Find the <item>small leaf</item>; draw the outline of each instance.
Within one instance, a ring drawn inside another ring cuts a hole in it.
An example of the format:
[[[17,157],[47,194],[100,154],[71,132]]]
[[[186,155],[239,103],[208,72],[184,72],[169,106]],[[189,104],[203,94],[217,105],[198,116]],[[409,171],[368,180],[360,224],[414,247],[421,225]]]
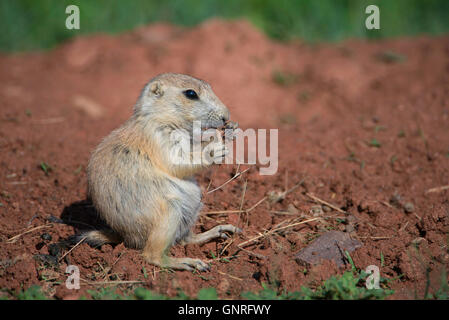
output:
[[[352,271],[355,272],[357,270],[352,258],[347,250],[345,250],[345,255],[346,253],[347,258],[350,263],[352,267]]]
[[[381,266],[382,267],[384,267],[384,256],[382,252],[380,252]]]
[[[45,162],[41,162],[40,164],[40,168],[43,170],[46,175],[48,175],[48,174],[52,169],[50,165]]]
[[[373,147],[380,148],[381,146],[381,144],[377,139],[373,138],[369,143],[369,145]]]
[[[143,265],[142,267],[142,271],[145,279],[149,278],[148,277],[148,275],[145,267]]]

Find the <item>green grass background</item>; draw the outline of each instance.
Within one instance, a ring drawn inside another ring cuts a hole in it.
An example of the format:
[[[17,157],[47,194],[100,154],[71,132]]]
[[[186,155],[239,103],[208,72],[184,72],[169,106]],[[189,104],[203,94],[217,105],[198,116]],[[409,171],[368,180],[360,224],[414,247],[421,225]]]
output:
[[[412,36],[423,33],[440,34],[449,32],[449,0],[228,0],[63,0],[0,0],[0,51],[20,51],[50,48],[67,39],[76,35],[96,32],[115,33],[122,32],[147,23],[158,21],[165,21],[182,26],[193,26],[211,17],[221,17],[227,19],[246,18],[273,38],[281,40],[286,40],[296,37],[309,41],[337,41],[347,38],[378,38],[404,36]],[[66,30],[65,25],[65,7],[71,4],[79,5],[81,15],[81,30]],[[370,4],[376,4],[380,7],[381,30],[366,30],[365,25],[365,7]]]

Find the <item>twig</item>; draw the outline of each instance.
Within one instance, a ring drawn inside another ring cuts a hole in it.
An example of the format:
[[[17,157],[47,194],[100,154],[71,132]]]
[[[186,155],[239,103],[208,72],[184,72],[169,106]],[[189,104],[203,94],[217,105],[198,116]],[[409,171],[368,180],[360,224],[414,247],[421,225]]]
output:
[[[407,221],[399,230],[399,232],[401,232],[405,230],[409,223],[409,221]]]
[[[239,247],[238,248],[238,249],[243,251],[248,254],[248,255],[253,256],[257,258],[262,260],[266,260],[267,258],[267,257],[261,254],[256,253],[246,249]]]
[[[242,211],[243,206],[245,199],[246,192],[247,188],[247,184],[248,180],[246,178],[245,182],[241,199],[239,210],[240,211],[239,214],[237,225],[239,225],[240,224]],[[248,222],[248,219],[247,220]]]
[[[222,272],[218,270],[217,271],[217,272],[223,275],[225,275],[233,279],[241,281],[244,280],[235,276],[233,276],[229,274]]]
[[[13,181],[11,182],[7,182],[7,184],[16,185],[24,185],[28,183],[27,181]]]
[[[393,236],[360,236],[358,237],[364,239],[379,240],[384,240],[393,238]]]
[[[103,281],[93,282],[83,279],[80,278],[80,279],[90,285],[111,285],[130,284],[141,283],[145,283],[145,281],[132,280],[126,281],[127,280],[113,281]]]
[[[204,212],[203,214],[209,215],[220,214],[235,213],[239,213],[247,211],[245,210],[224,210],[220,211],[214,211]]]
[[[284,196],[285,196],[293,191],[304,183],[305,179],[303,179],[291,188],[289,190],[285,191]]]
[[[219,255],[220,256],[224,253],[227,248],[233,243],[235,239],[231,239],[231,240],[221,251]]]
[[[299,225],[322,219],[323,218],[316,217],[318,218],[314,218],[299,222],[295,223],[282,227],[281,227],[274,229],[268,231],[263,234],[260,235],[248,240],[243,242],[239,244],[238,245],[239,249],[242,246],[254,241],[255,241],[261,238],[269,235],[280,230],[281,230]]]
[[[123,251],[112,264],[110,268],[112,269],[112,268],[119,260],[124,254]]]
[[[212,183],[212,179],[211,179],[206,189],[206,194],[210,188],[210,187]]]
[[[229,256],[223,257],[218,257],[213,259],[205,260],[204,261],[208,263],[213,262],[218,260],[222,260],[226,259],[228,260],[233,259],[239,257],[239,255],[234,254]]]
[[[313,195],[309,193],[306,193],[306,195],[314,200],[331,208],[332,208],[337,211],[341,213],[346,213],[345,211],[341,209],[336,206],[329,203],[325,201],[320,199]]]
[[[288,215],[290,216],[302,214],[298,211],[297,213],[293,213],[286,211],[270,211],[270,213],[272,213],[282,215]]]
[[[248,213],[254,209],[264,201],[268,198],[266,196],[264,197],[254,205],[250,208],[245,211]]]
[[[40,229],[53,226],[53,224],[51,223],[49,224],[43,225],[35,227],[26,231],[22,233],[12,237],[5,242],[9,243],[13,243],[19,238],[24,235],[34,231]]]
[[[249,209],[237,210],[232,210],[214,211],[204,212],[204,214],[209,215],[219,214],[236,213],[248,213],[253,210],[264,201],[268,198],[266,196],[264,197],[251,207]]]
[[[79,243],[77,243],[69,250],[57,261],[60,261],[72,251],[86,239],[88,237],[84,237],[79,241],[77,242]]]
[[[305,179],[302,179],[301,181],[288,190],[286,190],[282,192],[275,192],[273,191],[268,194],[268,195],[270,202],[274,203],[282,201],[286,196],[304,183]]]
[[[38,214],[34,214],[36,215],[32,215],[34,216],[28,221],[27,226],[28,228],[30,226],[33,220],[37,217],[38,217]]]
[[[213,218],[206,215],[202,215],[201,214],[200,219],[206,218],[204,219],[212,220],[217,222],[217,220]],[[203,221],[201,221],[201,224],[203,224]]]
[[[250,167],[241,172],[237,172],[232,178],[228,180],[224,183],[218,187],[214,189],[207,192],[206,194],[209,194],[216,191],[220,189],[224,186],[230,182],[234,180],[240,176],[244,173],[251,169],[253,167]]]
[[[32,120],[32,123],[40,124],[44,125],[49,124],[59,123],[65,121],[65,118],[63,117],[53,117],[55,118],[40,119]]]
[[[388,203],[389,202],[383,201],[377,201],[380,203],[390,208],[393,208],[393,206]]]
[[[425,194],[439,192],[446,190],[448,190],[449,189],[449,185],[444,185],[446,186],[442,186],[429,189],[425,192]]]
[[[247,182],[249,181],[245,180],[245,182],[244,186],[241,200],[240,204],[239,211],[242,211],[243,206],[245,198],[246,191],[247,187]]]

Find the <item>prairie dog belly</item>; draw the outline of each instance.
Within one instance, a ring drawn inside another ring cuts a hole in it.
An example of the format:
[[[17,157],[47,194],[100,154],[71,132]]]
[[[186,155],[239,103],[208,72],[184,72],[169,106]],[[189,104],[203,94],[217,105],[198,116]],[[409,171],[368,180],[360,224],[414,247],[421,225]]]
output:
[[[178,225],[173,243],[182,241],[190,232],[197,219],[202,207],[201,198],[201,190],[197,183],[193,178],[189,179],[176,179],[170,178],[170,184],[171,194],[176,196],[168,199],[170,210],[175,216],[177,220],[177,225]]]

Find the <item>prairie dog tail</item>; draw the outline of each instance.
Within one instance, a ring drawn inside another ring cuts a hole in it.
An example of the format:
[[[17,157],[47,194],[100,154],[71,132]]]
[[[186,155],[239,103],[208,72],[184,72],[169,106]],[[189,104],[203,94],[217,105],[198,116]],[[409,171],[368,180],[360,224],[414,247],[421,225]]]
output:
[[[104,244],[115,244],[119,243],[123,241],[119,234],[111,230],[103,229],[105,230],[93,230],[80,233],[72,236],[68,239],[71,244],[74,245],[80,242],[85,242],[92,247],[99,247]]]

